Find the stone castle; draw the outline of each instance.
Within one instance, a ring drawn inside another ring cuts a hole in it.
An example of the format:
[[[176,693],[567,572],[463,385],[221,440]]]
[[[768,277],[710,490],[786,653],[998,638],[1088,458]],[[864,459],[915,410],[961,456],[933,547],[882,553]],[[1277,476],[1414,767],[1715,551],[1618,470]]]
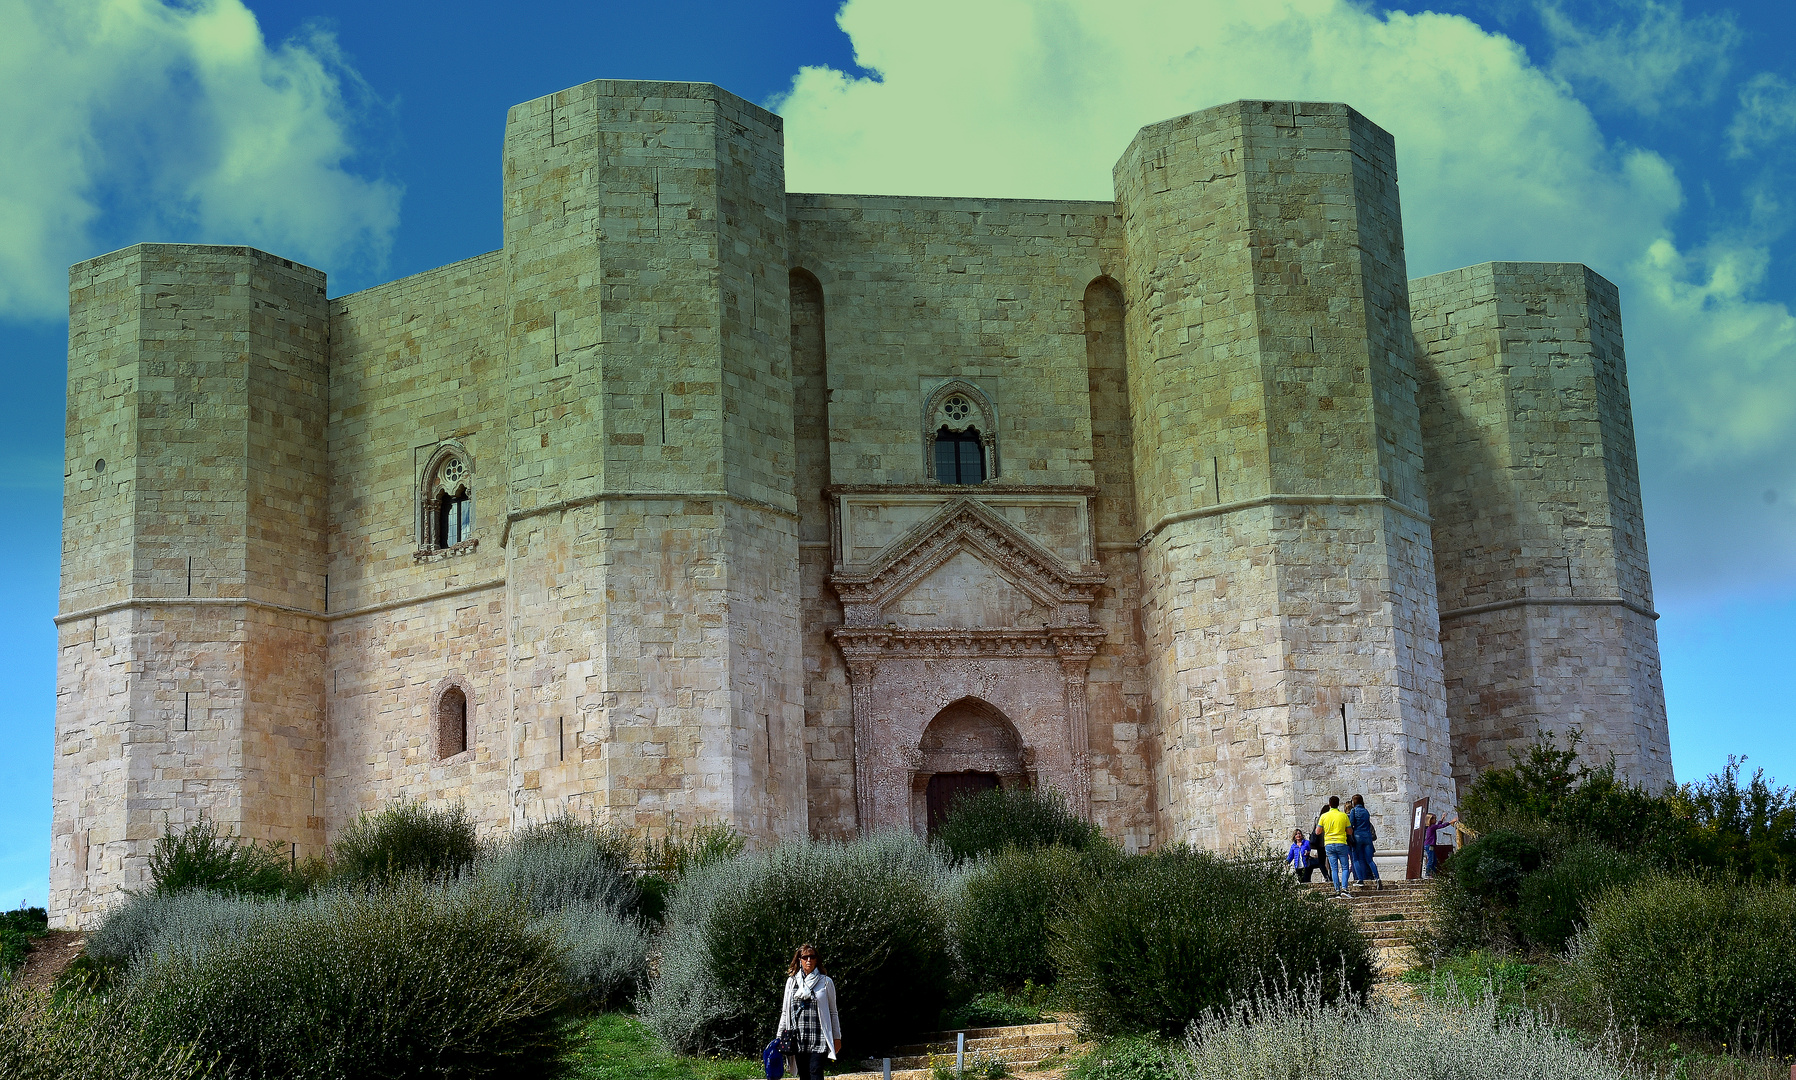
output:
[[[1287,833],[1330,795],[1363,792],[1397,848],[1414,797],[1451,807],[1458,785],[1544,728],[1582,728],[1585,749],[1649,786],[1672,776],[1616,288],[1582,265],[1493,263],[1408,281],[1392,137],[1343,104],[1241,101],[1142,128],[1115,167],[1114,203],[788,193],[780,118],[709,85],[598,81],[515,107],[506,120],[502,249],[335,300],[321,272],[251,248],[144,244],[73,267],[50,905],[57,926],[89,923],[118,889],[140,886],[154,838],[203,814],[230,830],[316,852],[356,815],[401,797],[466,804],[491,829],[569,812],[647,830],[721,818],[758,840],[925,826],[955,792],[998,784],[1051,785],[1131,849],[1185,840],[1214,847]]]

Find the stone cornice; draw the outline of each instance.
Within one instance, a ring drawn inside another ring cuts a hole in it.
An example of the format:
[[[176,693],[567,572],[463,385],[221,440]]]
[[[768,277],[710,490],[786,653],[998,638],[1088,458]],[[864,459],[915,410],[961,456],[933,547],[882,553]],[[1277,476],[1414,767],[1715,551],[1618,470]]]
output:
[[[148,597],[128,598],[55,616],[52,622],[59,625],[132,608],[217,607],[241,607],[299,617],[321,622],[331,622],[455,597],[504,586],[507,579],[499,578],[486,581],[451,587],[429,594],[398,598],[337,612],[314,611],[242,597]]]
[[[868,659],[1003,658],[1090,658],[1108,635],[1102,627],[1004,627],[957,628],[843,627],[829,632],[849,661]]]
[[[1438,616],[1441,622],[1492,612],[1527,606],[1619,606],[1649,619],[1658,620],[1661,614],[1624,598],[1614,597],[1522,597],[1479,605],[1441,611]]]
[[[508,512],[499,539],[500,547],[507,546],[512,524],[534,517],[614,501],[723,501],[795,521],[801,519],[796,510],[724,491],[604,491]]]
[[[1268,494],[1252,498],[1174,512],[1159,519],[1139,538],[1138,546],[1145,547],[1164,529],[1173,524],[1265,506],[1349,505],[1384,505],[1425,525],[1432,525],[1432,518],[1426,513],[1385,495],[1324,495]]]

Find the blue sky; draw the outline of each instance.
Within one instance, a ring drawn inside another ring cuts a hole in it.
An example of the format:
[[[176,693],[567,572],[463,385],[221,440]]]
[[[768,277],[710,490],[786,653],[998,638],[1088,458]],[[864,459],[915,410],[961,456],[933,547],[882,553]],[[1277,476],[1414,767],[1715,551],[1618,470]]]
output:
[[[0,481],[9,527],[0,531],[0,748],[0,906],[43,902],[47,875],[68,263],[141,240],[249,243],[327,270],[333,296],[498,247],[500,139],[508,106],[597,77],[711,81],[785,115],[792,190],[1109,198],[1111,165],[1139,125],[1243,96],[1347,101],[1397,136],[1411,276],[1490,259],[1586,261],[1621,287],[1674,755],[1680,780],[1699,778],[1741,752],[1779,778],[1796,779],[1795,707],[1777,679],[1796,644],[1796,193],[1787,179],[1796,163],[1796,20],[1786,3],[1482,0],[1386,8],[1328,0],[1104,0],[865,0],[781,3],[418,4],[0,0],[0,351],[13,420],[0,427]]]

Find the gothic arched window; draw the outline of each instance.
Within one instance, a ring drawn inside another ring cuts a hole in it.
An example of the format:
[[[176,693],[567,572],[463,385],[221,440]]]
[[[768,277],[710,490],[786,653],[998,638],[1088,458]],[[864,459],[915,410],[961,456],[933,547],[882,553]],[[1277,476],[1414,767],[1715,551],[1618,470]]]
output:
[[[930,481],[949,484],[979,484],[999,475],[995,411],[987,396],[969,382],[954,379],[936,388],[925,401],[924,438],[926,475]]]
[[[465,455],[458,447],[444,447],[435,454],[425,474],[420,503],[420,555],[456,550],[473,546],[474,506],[472,494],[472,465]]]

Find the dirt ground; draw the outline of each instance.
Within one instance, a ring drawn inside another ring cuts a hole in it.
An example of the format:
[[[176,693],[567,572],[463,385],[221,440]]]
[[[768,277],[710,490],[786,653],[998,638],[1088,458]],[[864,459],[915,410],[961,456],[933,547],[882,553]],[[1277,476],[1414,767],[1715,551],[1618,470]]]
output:
[[[63,970],[80,954],[84,936],[77,931],[52,930],[45,936],[34,941],[18,977],[23,986],[30,987],[48,987]]]

